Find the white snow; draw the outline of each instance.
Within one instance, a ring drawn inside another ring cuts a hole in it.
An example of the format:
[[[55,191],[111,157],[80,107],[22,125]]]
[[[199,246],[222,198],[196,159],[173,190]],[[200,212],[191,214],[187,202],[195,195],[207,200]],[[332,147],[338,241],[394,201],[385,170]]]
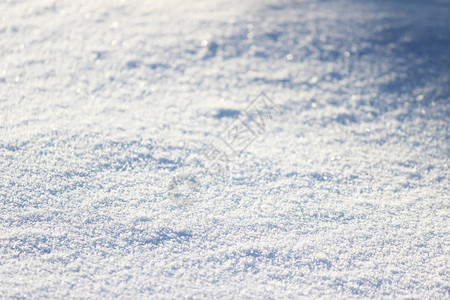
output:
[[[0,0],[0,298],[150,298],[173,299],[423,298],[444,299],[450,296],[449,192],[450,38],[450,4],[445,0],[423,1],[324,1],[221,1],[96,1]],[[186,206],[173,200],[168,186],[176,174],[198,174],[198,168],[189,161],[220,135],[260,92],[265,92],[283,110],[281,115],[268,120],[266,130],[231,164],[229,172],[206,178]]]

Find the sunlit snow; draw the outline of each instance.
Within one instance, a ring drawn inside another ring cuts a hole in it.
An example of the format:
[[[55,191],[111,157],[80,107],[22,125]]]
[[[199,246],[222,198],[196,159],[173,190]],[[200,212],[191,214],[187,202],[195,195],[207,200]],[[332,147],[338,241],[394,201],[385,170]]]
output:
[[[447,299],[450,295],[449,260],[449,228],[450,2],[443,0],[417,1],[396,0],[206,1],[98,1],[0,0],[0,298],[236,299],[363,298]],[[262,92],[280,108],[261,125],[250,125],[253,141],[234,149],[227,131],[234,122],[254,122],[245,109]],[[233,154],[233,160],[207,175],[197,161],[206,148],[208,155]]]

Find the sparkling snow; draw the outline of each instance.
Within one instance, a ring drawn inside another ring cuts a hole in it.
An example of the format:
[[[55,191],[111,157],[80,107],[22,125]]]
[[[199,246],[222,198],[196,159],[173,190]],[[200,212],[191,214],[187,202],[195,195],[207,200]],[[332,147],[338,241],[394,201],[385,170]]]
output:
[[[148,298],[175,299],[422,298],[444,299],[450,297],[449,174],[450,66],[450,3],[444,0],[320,1],[180,1],[58,1],[0,0],[0,298]],[[230,165],[228,171],[207,179],[200,176],[201,186],[185,204],[174,201],[168,186],[175,175],[199,171],[189,162],[222,133],[259,93],[264,92],[282,109],[281,115],[268,120],[266,130]]]

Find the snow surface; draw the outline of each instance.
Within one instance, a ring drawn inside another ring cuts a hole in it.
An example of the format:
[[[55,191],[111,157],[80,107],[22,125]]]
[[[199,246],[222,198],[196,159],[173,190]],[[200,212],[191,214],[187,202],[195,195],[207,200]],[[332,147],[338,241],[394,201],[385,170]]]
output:
[[[309,1],[94,1],[0,1],[0,298],[131,298],[191,299],[388,298],[450,298],[449,257],[449,216],[450,10],[449,1]],[[179,205],[172,200],[167,187],[175,174],[194,171],[187,160],[216,138],[260,92],[264,92],[280,106],[283,113],[268,122],[267,129],[230,167],[232,172],[204,183],[190,205]]]

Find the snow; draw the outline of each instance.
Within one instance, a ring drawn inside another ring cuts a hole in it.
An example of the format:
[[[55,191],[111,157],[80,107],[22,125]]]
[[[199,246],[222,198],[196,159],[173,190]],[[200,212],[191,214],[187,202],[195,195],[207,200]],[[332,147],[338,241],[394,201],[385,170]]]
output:
[[[450,30],[450,4],[445,0],[415,1],[310,1],[194,1],[10,1],[0,1],[0,298],[113,298],[211,299],[386,298],[448,298],[450,292],[449,261],[449,200]],[[220,142],[220,136],[262,91],[281,108],[281,114],[271,117],[248,148],[217,175],[203,176],[194,161],[210,143]],[[188,178],[193,173],[201,183],[185,202],[175,201],[169,185],[176,176]]]

